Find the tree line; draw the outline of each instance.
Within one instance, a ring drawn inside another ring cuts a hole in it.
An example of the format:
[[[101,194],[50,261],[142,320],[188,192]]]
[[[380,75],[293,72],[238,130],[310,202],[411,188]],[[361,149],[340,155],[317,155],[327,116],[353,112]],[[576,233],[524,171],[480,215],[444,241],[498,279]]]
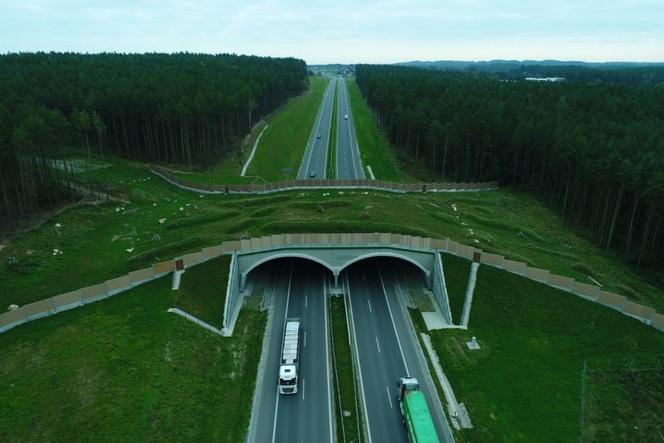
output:
[[[664,63],[613,62],[597,63],[553,61],[524,61],[494,60],[477,62],[461,61],[419,61],[400,63],[401,66],[413,67],[453,72],[464,72],[476,75],[484,75],[506,80],[522,80],[527,77],[561,77],[568,81],[600,83],[611,83],[664,85]]]
[[[207,165],[233,153],[239,138],[247,134],[257,121],[288,99],[307,88],[307,71],[304,61],[291,58],[273,58],[252,56],[192,54],[131,54],[22,53],[0,55],[0,201],[0,221],[23,216],[50,206],[72,194],[70,163],[61,160],[64,149],[74,146],[92,152],[110,153],[138,160],[188,166]]]
[[[432,175],[455,181],[475,181],[498,180],[503,184],[525,187],[559,210],[565,222],[588,231],[596,242],[606,248],[619,248],[625,260],[643,267],[661,267],[664,261],[664,87],[570,82],[553,83],[525,82],[502,82],[488,77],[438,72],[406,67],[357,65],[356,72],[358,86],[394,145],[401,154],[423,164]]]

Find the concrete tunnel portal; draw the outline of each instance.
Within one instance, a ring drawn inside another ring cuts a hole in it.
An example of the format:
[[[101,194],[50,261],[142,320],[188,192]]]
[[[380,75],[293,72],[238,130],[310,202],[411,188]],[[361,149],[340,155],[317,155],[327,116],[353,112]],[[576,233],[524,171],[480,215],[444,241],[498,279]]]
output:
[[[409,248],[371,244],[335,247],[331,246],[307,246],[282,247],[248,250],[239,250],[233,254],[224,315],[224,327],[232,330],[245,294],[248,276],[262,265],[283,259],[295,259],[315,263],[331,274],[331,290],[338,293],[342,290],[339,276],[354,265],[372,259],[385,259],[406,264],[409,268],[421,270],[426,288],[431,290],[447,322],[452,323],[442,263],[437,250]]]
[[[281,260],[290,259],[300,259],[315,263],[329,271],[333,278],[333,288],[339,288],[339,277],[343,271],[355,264],[364,261],[372,259],[390,259],[396,261],[403,261],[408,268],[414,267],[420,271],[428,288],[431,288],[431,272],[421,261],[407,255],[401,254],[397,252],[384,251],[376,252],[376,251],[361,253],[354,257],[346,257],[339,260],[329,261],[316,255],[307,253],[290,251],[282,251],[255,259],[243,269],[241,264],[239,268],[240,274],[240,292],[244,291],[248,277],[251,273],[262,265]]]

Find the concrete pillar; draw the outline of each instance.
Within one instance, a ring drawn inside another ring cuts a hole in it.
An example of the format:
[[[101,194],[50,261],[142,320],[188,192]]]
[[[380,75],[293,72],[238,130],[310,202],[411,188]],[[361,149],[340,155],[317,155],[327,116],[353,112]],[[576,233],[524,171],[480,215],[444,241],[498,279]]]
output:
[[[433,280],[432,273],[427,271],[426,274],[425,278],[427,289],[432,290],[433,288]]]
[[[465,300],[462,314],[461,325],[463,327],[467,327],[469,320],[470,310],[472,306],[472,302],[476,283],[477,274],[480,263],[476,261],[472,262],[466,291]]]
[[[340,271],[338,270],[334,270],[333,273],[334,278],[333,285],[330,289],[329,287],[329,292],[332,294],[341,294],[343,291],[340,285],[339,284],[339,279]]]
[[[181,277],[181,276],[184,272],[184,270],[175,270],[173,273],[172,285],[172,289],[174,290],[178,290],[180,285]]]
[[[240,292],[244,292],[246,281],[247,274],[242,272],[240,280],[240,285],[239,290]]]

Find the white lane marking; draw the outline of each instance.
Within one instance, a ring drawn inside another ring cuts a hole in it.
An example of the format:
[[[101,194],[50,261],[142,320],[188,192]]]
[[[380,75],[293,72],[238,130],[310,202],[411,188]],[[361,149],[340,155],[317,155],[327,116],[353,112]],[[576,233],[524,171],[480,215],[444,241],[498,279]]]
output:
[[[371,304],[369,299],[367,297],[368,308],[369,306],[369,311],[372,312],[372,309]]]
[[[406,375],[410,376],[410,374],[401,343],[392,312],[389,301],[387,298],[386,290],[380,269],[376,261],[376,268],[378,272],[383,292],[390,316],[394,331],[395,335],[396,335],[397,341],[406,372]]]
[[[306,295],[305,298],[305,307],[308,307],[308,295]]]
[[[379,344],[378,338],[376,335],[375,339],[378,352],[378,353],[382,353],[381,352]]]
[[[348,278],[345,281],[347,289],[348,303],[347,315],[349,315],[353,326],[352,330],[353,338],[353,342],[355,350],[355,355],[357,358],[357,365],[359,374],[360,384],[361,391],[363,400],[362,404],[364,405],[363,410],[364,408],[365,421],[367,428],[367,442],[370,443],[372,442],[371,432],[368,413],[364,386],[361,366],[358,347],[357,344],[357,337],[355,329],[355,323],[353,320],[352,303]]]
[[[274,443],[276,439],[276,434],[278,411],[279,401],[280,395],[278,391],[278,386],[277,390],[275,402],[275,409],[273,421],[272,442]],[[293,263],[291,260],[291,265],[289,278],[289,282],[287,292],[287,296],[286,307],[284,317],[284,325],[288,316],[288,310],[292,279],[293,269]]]
[[[306,347],[307,343],[307,332],[308,331],[304,330],[304,347]]]
[[[388,386],[386,386],[387,396],[390,406],[390,408],[393,408],[393,406],[391,398],[390,391]]]
[[[329,441],[332,441],[333,431],[333,422],[331,401],[332,403],[331,385],[330,381],[332,373],[330,367],[330,357],[329,342],[331,338],[328,332],[328,301],[326,284],[327,282],[325,278],[323,280],[324,313],[325,334],[326,340],[325,339],[326,347],[326,359],[327,381],[327,388],[328,400],[327,404],[328,408],[329,428]]]
[[[302,378],[302,399],[305,400],[305,395],[306,383],[305,385],[306,379],[304,378]]]

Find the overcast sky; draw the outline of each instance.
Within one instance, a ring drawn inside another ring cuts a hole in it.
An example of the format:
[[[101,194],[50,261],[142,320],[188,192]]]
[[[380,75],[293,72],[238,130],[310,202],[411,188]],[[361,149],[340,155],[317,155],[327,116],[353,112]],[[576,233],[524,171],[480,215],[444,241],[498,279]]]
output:
[[[398,0],[376,1],[217,0],[195,1],[147,0],[0,0],[0,52],[36,51],[123,52],[165,52],[184,51],[214,53],[227,52],[304,58],[309,64],[371,62],[384,63],[413,60],[553,59],[599,61],[664,61],[664,0],[547,1],[475,0]]]

